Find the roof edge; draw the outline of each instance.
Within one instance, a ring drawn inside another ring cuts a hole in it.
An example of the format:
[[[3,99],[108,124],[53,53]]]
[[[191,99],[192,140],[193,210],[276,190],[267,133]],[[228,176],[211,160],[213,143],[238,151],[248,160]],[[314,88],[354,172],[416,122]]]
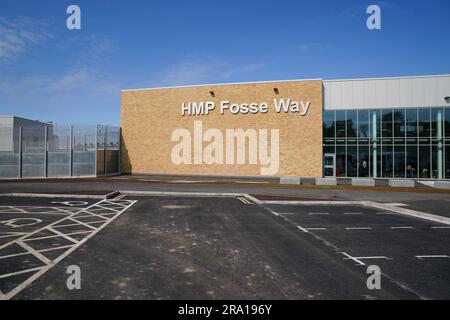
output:
[[[144,88],[130,89],[126,89],[120,91],[122,92],[140,91],[157,90],[170,89],[193,88],[205,87],[222,86],[238,85],[255,84],[265,84],[272,83],[293,82],[316,81],[324,81],[320,77],[315,79],[297,79],[281,80],[259,81],[242,82],[226,83],[213,83],[209,84],[187,85],[176,86],[154,87]]]
[[[450,74],[438,74],[434,75],[428,75],[408,76],[387,77],[360,78],[348,79],[337,79],[323,80],[323,82],[331,82],[350,81],[357,81],[378,80],[385,80],[406,79],[414,79],[429,78],[433,78],[450,77]]]

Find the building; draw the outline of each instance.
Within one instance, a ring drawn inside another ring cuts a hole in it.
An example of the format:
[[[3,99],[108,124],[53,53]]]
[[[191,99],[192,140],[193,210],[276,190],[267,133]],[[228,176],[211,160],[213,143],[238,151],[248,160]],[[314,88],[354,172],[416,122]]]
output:
[[[19,153],[19,144],[16,142],[19,141],[19,135],[22,134],[22,140],[27,142],[27,149],[35,149],[44,148],[38,143],[45,140],[45,130],[47,130],[48,135],[53,135],[53,125],[50,123],[46,123],[34,120],[31,120],[14,116],[0,116],[0,152],[6,152]],[[21,133],[20,128],[24,128]]]
[[[450,179],[450,75],[433,76],[338,80],[297,80],[128,90],[122,91],[122,111],[121,116],[122,140],[121,164],[123,173],[138,174],[162,174],[234,176],[392,178],[427,179]]]

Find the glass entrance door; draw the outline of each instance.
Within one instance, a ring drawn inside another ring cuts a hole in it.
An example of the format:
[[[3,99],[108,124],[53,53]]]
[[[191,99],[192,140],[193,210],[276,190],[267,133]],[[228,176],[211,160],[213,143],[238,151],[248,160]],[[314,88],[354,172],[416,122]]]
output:
[[[324,157],[324,177],[335,177],[336,175],[336,158],[335,154],[325,154]]]

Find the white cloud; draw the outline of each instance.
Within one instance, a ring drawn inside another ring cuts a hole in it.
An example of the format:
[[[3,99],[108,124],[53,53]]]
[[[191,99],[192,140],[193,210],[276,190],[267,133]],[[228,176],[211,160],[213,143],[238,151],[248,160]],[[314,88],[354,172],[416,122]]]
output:
[[[118,50],[118,46],[111,40],[105,37],[99,35],[93,34],[81,40],[78,59],[73,66],[51,84],[50,89],[56,92],[60,92],[77,91],[92,94],[112,94],[117,95],[121,92],[119,82],[103,71],[108,60],[109,54]]]
[[[77,59],[66,68],[56,75],[40,74],[17,76],[13,78],[11,76],[3,77],[0,73],[0,93],[7,94],[12,96],[22,94],[31,94],[35,92],[45,93],[48,99],[65,95],[70,96],[80,94],[95,95],[108,94],[119,95],[121,87],[117,80],[110,75],[105,70],[105,66],[108,61],[108,55],[118,49],[114,42],[105,37],[94,34],[83,37],[74,37],[57,44],[57,49],[65,51],[76,48],[78,52]],[[15,52],[19,52],[24,44],[28,41],[34,43],[43,39],[32,33],[28,32],[23,34],[21,38],[4,37],[0,39],[7,39],[8,43],[15,44]],[[12,49],[7,52],[12,54]]]
[[[298,50],[299,50],[302,52],[307,52],[315,50],[318,50],[324,47],[323,43],[315,42],[313,43],[305,43],[297,46]]]
[[[33,46],[41,43],[51,37],[45,25],[30,18],[23,17],[12,20],[4,17],[0,17],[0,62],[11,61],[24,54]]]

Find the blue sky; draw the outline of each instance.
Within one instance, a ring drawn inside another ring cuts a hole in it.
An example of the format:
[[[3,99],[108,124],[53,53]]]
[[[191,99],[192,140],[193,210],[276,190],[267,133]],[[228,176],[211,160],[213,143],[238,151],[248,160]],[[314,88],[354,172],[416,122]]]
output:
[[[327,79],[442,74],[450,74],[450,0],[416,1],[412,0],[365,1],[361,0],[323,1],[207,0],[176,1],[168,0],[92,0],[86,1],[38,0],[0,0],[0,114],[12,114],[35,119],[65,123],[71,122],[87,124],[100,123],[117,125],[120,121],[120,89],[178,85],[288,79],[319,78]],[[366,26],[366,7],[376,3],[382,8],[382,30],[369,31]],[[82,29],[69,31],[66,27],[66,9],[71,3],[81,7]]]

